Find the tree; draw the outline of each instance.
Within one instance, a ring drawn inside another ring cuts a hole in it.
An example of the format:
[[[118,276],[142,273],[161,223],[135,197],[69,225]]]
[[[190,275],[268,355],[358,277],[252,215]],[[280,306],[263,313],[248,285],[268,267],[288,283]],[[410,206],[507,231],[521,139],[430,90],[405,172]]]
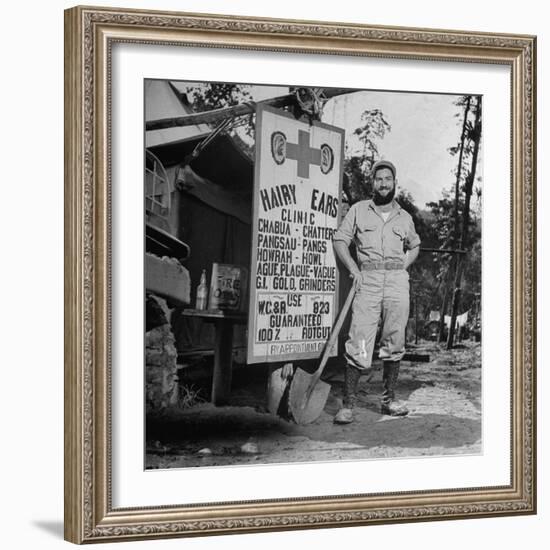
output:
[[[199,83],[201,84],[190,85],[186,87],[186,92],[191,103],[195,111],[199,112],[232,106],[252,100],[251,89],[251,85],[244,85],[228,83]]]
[[[229,83],[197,83],[186,87],[184,91],[195,112],[200,112],[227,107],[233,106],[253,100],[251,91],[253,86]],[[250,114],[235,119],[227,132],[250,157],[253,158],[253,145],[255,134],[254,130],[255,114]]]
[[[410,271],[411,293],[411,299],[414,303],[414,307],[418,307],[420,321],[428,318],[430,311],[437,308],[440,301],[439,294],[441,283],[439,276],[441,258],[441,254],[426,253],[422,252],[412,266]],[[410,193],[400,190],[396,198],[401,207],[409,213],[413,219],[416,230],[421,238],[423,248],[440,248],[438,225],[438,217],[430,210],[421,210],[415,203]]]
[[[473,110],[475,114],[475,118],[473,123],[469,122],[467,127],[468,137],[472,153],[471,158],[470,170],[465,179],[464,190],[464,206],[462,214],[462,230],[460,242],[460,246],[464,249],[469,245],[470,226],[471,222],[470,213],[470,205],[476,173],[477,163],[481,141],[481,132],[482,128],[481,121],[481,96],[477,96]],[[465,265],[464,259],[459,257],[457,261],[456,273],[455,274],[453,300],[449,333],[447,343],[447,349],[451,349],[453,345],[454,341],[455,324],[461,299],[461,289],[463,273]]]
[[[347,145],[344,163],[344,192],[349,205],[372,196],[372,179],[371,170],[374,163],[379,157],[377,141],[384,138],[386,132],[391,131],[391,127],[384,117],[383,113],[378,109],[364,111],[361,116],[360,125],[353,132],[359,143],[359,147],[353,150]]]
[[[422,285],[429,289],[432,293],[428,300],[430,306],[426,310],[440,309],[440,339],[445,340],[445,331],[444,316],[446,315],[455,279],[457,255],[437,253],[430,254],[426,253],[420,256],[416,263],[426,267],[421,276],[423,281]],[[481,226],[479,214],[477,208],[469,208],[469,230],[463,247],[460,239],[456,247],[467,251],[466,255],[461,255],[463,266],[463,278],[461,282],[461,296],[460,309],[465,311],[473,307],[481,288]],[[422,246],[430,248],[454,248],[453,240],[455,216],[455,203],[452,189],[443,190],[442,196],[438,201],[434,201],[427,204],[429,210],[421,212],[424,224],[422,238]],[[458,210],[462,221],[465,206],[465,197],[462,186],[458,203]]]
[[[441,199],[436,202],[431,202],[427,204],[431,211],[433,218],[431,226],[432,232],[435,242],[435,248],[452,248],[455,243],[453,239],[453,235],[456,230],[456,222],[461,202],[455,191],[455,199],[451,198],[451,190],[444,190]],[[451,280],[452,269],[455,264],[456,259],[454,255],[450,254],[435,254],[433,260],[436,276],[438,283],[435,295],[439,297],[439,312],[440,316],[438,334],[438,341],[444,341],[445,325],[444,319],[448,308]]]
[[[458,106],[464,106],[464,111],[462,129],[459,145],[450,149],[451,154],[455,156],[458,152],[458,165],[456,170],[455,189],[454,214],[455,222],[453,244],[455,247],[458,245],[460,233],[459,201],[460,191],[460,182],[463,177],[463,171],[464,149],[467,141],[468,119],[472,96],[464,96],[454,103]]]

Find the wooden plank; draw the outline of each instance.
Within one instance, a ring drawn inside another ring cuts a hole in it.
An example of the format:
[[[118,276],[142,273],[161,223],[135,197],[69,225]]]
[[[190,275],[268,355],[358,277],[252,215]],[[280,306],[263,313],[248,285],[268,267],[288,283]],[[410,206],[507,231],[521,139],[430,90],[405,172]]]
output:
[[[211,310],[200,310],[189,308],[183,309],[183,315],[188,316],[195,317],[199,317],[207,319],[215,320],[220,319],[227,319],[233,321],[233,322],[244,323],[247,321],[247,315],[244,313],[235,312],[217,309]]]
[[[177,303],[186,305],[190,303],[191,282],[188,270],[181,265],[177,260],[170,258],[160,258],[152,254],[146,253],[145,258],[145,284],[147,291],[154,293]]]

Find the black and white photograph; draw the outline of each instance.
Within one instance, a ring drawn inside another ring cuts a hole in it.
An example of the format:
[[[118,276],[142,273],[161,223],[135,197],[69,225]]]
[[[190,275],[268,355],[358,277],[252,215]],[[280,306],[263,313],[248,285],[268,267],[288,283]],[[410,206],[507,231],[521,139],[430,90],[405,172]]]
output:
[[[483,150],[482,95],[308,87],[304,85],[273,86],[226,82],[196,82],[146,79],[144,83],[145,143],[145,353],[146,469],[160,469],[477,454],[482,452],[482,339],[481,310]]]
[[[550,200],[549,125],[550,31],[545,3],[530,0],[502,7],[471,0],[453,6],[433,0],[374,2],[259,2],[251,0],[105,0],[93,5],[32,1],[7,3],[3,30],[2,143],[6,189],[19,189],[25,201],[7,201],[3,213],[3,299],[2,498],[3,546],[8,549],[67,550],[69,544],[101,544],[97,548],[225,550],[337,549],[476,550],[539,550],[550,537],[550,495],[544,465],[549,454],[550,377],[544,365],[550,356],[550,260]]]
[[[238,546],[252,534],[299,540],[301,530],[324,531],[320,545],[345,546],[364,539],[377,546],[396,543],[461,546],[494,540],[494,524],[507,546],[521,548],[521,530],[505,528],[511,520],[535,531],[537,508],[538,419],[537,322],[537,216],[537,37],[520,12],[501,30],[484,7],[432,18],[436,10],[402,3],[404,17],[387,7],[387,17],[376,18],[376,7],[318,5],[320,15],[291,3],[216,13],[155,9],[76,6],[65,11],[64,123],[64,297],[63,448],[65,540],[78,544],[235,535]],[[447,529],[462,519],[457,536]]]

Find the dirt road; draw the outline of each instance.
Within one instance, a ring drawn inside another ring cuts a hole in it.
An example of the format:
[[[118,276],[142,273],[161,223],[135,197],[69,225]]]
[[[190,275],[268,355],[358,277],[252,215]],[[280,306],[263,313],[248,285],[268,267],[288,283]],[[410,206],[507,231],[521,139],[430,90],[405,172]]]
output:
[[[204,402],[183,410],[171,411],[163,417],[147,420],[147,469],[252,464],[353,460],[382,457],[405,457],[435,455],[474,454],[481,453],[481,344],[467,342],[460,348],[448,352],[432,344],[417,350],[430,355],[430,363],[403,362],[396,396],[407,403],[411,413],[406,417],[396,418],[383,416],[378,412],[382,385],[380,364],[369,376],[361,377],[355,423],[343,426],[333,424],[333,417],[341,404],[343,373],[341,367],[328,370],[326,380],[333,386],[324,411],[317,421],[307,426],[299,426],[265,412],[265,376],[257,376],[248,368],[235,375],[230,407],[216,407]]]

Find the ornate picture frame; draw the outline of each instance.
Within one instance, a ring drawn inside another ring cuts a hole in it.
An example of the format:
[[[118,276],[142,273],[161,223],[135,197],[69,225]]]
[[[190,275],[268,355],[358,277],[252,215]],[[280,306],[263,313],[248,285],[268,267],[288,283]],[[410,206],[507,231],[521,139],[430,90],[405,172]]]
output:
[[[368,26],[362,25],[101,8],[77,7],[65,11],[65,530],[65,539],[80,543],[347,526],[536,513],[536,351],[536,136],[535,119],[536,77],[536,38],[532,36]],[[114,213],[111,206],[112,168],[111,147],[112,47],[119,43],[161,46],[323,55],[496,65],[510,68],[511,112],[511,260],[510,483],[505,485],[389,492],[279,498],[154,505],[134,507],[114,507],[112,496],[113,479],[111,442],[113,437],[112,347],[111,226]]]

